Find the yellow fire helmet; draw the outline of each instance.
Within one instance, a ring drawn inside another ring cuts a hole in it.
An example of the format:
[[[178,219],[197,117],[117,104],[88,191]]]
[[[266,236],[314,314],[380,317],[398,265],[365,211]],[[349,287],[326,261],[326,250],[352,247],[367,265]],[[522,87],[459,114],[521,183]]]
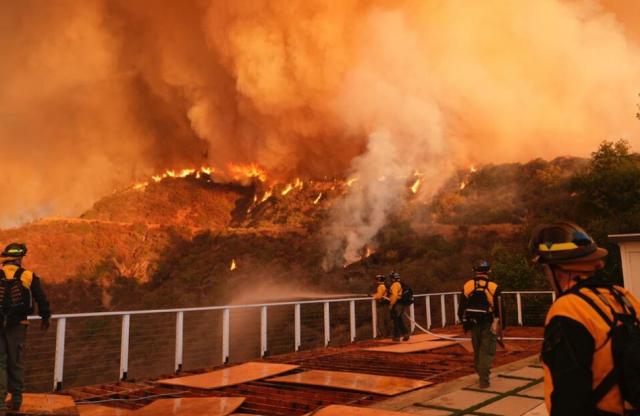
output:
[[[535,255],[533,260],[542,264],[564,264],[588,262],[601,259],[608,254],[607,250],[598,247],[595,242],[582,228],[575,224],[570,222],[556,222],[556,223],[538,226],[534,229],[530,243],[530,248]]]
[[[16,258],[25,256],[27,253],[27,246],[23,243],[12,243],[5,247],[0,256],[5,257],[9,257]]]

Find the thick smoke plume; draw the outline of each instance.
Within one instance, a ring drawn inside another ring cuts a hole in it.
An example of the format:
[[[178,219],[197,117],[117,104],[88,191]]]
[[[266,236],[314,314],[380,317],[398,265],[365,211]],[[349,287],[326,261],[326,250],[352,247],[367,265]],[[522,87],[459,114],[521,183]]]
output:
[[[0,2],[0,141],[4,153],[0,169],[5,195],[0,224],[13,225],[45,215],[77,215],[99,197],[164,169],[210,165],[223,168],[229,163],[259,163],[275,178],[359,177],[356,187],[335,209],[329,264],[341,264],[362,249],[403,195],[402,179],[420,171],[425,179],[419,197],[429,198],[456,164],[587,154],[603,139],[628,138],[637,149],[640,142],[635,114],[640,64],[631,2],[591,1],[531,0],[514,1],[418,0],[261,0],[223,1],[99,0],[47,2],[24,0]]]

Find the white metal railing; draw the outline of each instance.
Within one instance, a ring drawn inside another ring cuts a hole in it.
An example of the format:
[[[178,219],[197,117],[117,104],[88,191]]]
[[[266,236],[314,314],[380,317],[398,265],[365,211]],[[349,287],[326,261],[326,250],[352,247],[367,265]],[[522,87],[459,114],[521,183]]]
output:
[[[268,320],[270,308],[291,306],[293,310],[294,337],[290,340],[293,351],[298,352],[302,346],[302,316],[301,307],[305,305],[317,305],[323,307],[322,318],[323,345],[327,348],[331,343],[331,306],[341,304],[348,305],[348,323],[344,323],[349,335],[349,342],[356,342],[358,327],[356,309],[356,303],[371,302],[371,314],[365,317],[364,325],[370,322],[372,339],[377,335],[377,302],[368,297],[359,298],[327,299],[313,301],[281,302],[262,304],[234,305],[176,309],[93,313],[63,314],[51,316],[57,324],[55,343],[55,359],[53,373],[53,386],[55,390],[61,390],[64,377],[65,343],[66,338],[67,320],[97,317],[121,317],[121,327],[119,375],[120,380],[126,380],[129,372],[131,317],[136,315],[175,314],[175,360],[173,368],[177,372],[182,370],[185,346],[184,340],[185,324],[185,313],[211,311],[221,311],[221,364],[229,364],[231,324],[230,312],[235,310],[250,309],[259,311],[259,354],[262,358],[268,355]],[[410,316],[417,321],[421,321],[430,329],[437,317],[441,327],[447,326],[449,316],[453,316],[453,323],[457,324],[458,292],[445,292],[447,293],[414,294],[415,302],[409,309]],[[555,299],[555,295],[550,292],[503,292],[505,299],[515,297],[515,315],[518,325],[523,325],[525,315],[524,310],[523,299],[530,295],[542,296],[549,301],[549,306]],[[546,311],[547,306],[541,306],[538,299],[538,305],[526,305],[537,308],[535,316],[539,316]],[[440,303],[440,316],[434,315],[432,309],[434,300]],[[424,317],[420,311],[420,317],[416,320],[416,305],[424,303]],[[36,316],[30,316],[30,320],[41,319]],[[411,322],[412,333],[416,326]]]

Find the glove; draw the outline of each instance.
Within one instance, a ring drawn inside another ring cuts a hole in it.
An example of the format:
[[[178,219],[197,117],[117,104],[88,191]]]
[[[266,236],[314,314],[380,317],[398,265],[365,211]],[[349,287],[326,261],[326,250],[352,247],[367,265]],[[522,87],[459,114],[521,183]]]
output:
[[[498,332],[499,327],[498,327],[500,324],[500,319],[496,317],[494,317],[493,322],[491,328],[491,333],[493,334],[497,334]]]
[[[467,320],[463,320],[462,324],[463,328],[465,334],[469,331],[473,329],[473,324],[472,322]]]
[[[44,332],[45,332],[49,329],[50,325],[50,318],[48,317],[46,318],[42,318],[41,326],[41,330]]]

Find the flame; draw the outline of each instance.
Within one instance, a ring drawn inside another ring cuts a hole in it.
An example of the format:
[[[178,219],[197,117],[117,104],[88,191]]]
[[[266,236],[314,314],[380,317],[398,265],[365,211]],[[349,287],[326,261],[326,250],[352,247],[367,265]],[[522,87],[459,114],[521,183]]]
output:
[[[464,188],[468,185],[467,184],[466,182],[462,182],[460,186],[460,190],[466,189]]]
[[[302,190],[304,183],[298,178],[296,178],[295,182],[287,184],[287,187],[282,191],[282,195],[286,195],[294,189],[298,188]]]
[[[261,198],[261,203],[266,201],[266,200],[272,196],[273,192],[273,191],[271,188],[269,191],[265,192],[265,193],[262,199]]]
[[[351,187],[354,182],[358,180],[358,178],[350,178],[352,179],[348,179],[346,183],[347,186]]]
[[[162,176],[152,176],[152,179],[156,182],[160,182],[162,180]]]
[[[475,167],[472,165],[471,164],[470,172],[472,173],[477,171]]]
[[[236,269],[236,264],[234,259],[232,259],[232,264],[231,262],[230,270],[232,271]]]
[[[375,251],[371,249],[371,248],[367,246],[365,253],[363,257],[363,258],[367,258],[371,256]]]
[[[267,178],[267,172],[258,165],[254,163],[247,165],[241,165],[229,164],[228,169],[231,175],[237,180],[244,178],[258,178],[261,182],[265,182]]]
[[[369,257],[376,252],[368,246],[366,246],[365,252],[361,252],[361,255],[355,258],[351,261],[347,261],[343,266],[343,269],[347,267],[351,264],[361,261]]]
[[[138,183],[133,186],[133,189],[141,189],[147,186],[148,184],[148,182],[141,182],[143,183]]]
[[[323,194],[322,192],[321,192],[314,201],[314,204],[317,204],[320,200]]]
[[[200,172],[210,175],[213,172],[211,171],[215,171],[215,170],[209,167],[201,167],[200,170]]]
[[[419,188],[422,181],[422,179],[417,179],[413,186],[412,185],[411,189],[414,194],[416,194]]]

